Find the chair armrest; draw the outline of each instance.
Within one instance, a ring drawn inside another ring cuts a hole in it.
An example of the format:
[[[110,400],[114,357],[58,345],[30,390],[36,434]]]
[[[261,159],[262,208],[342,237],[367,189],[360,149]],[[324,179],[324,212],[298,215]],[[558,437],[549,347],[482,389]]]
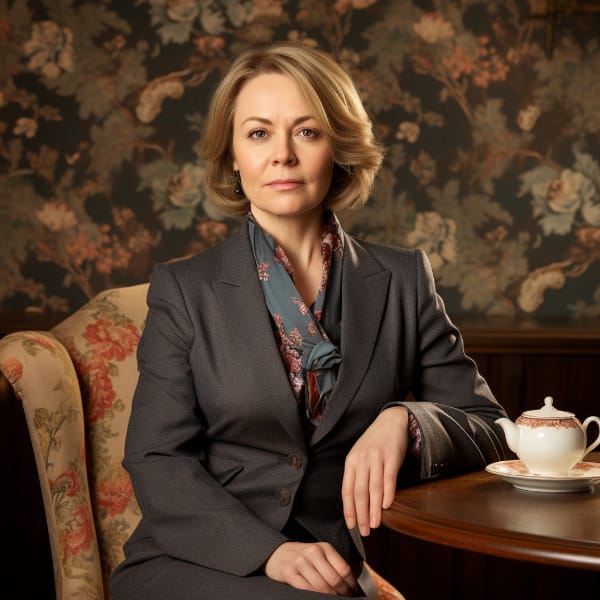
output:
[[[91,503],[85,453],[84,414],[79,383],[69,354],[61,342],[52,333],[40,331],[23,331],[10,334],[0,340],[0,370],[9,381],[22,402],[31,441],[43,499],[53,561],[57,600],[78,597],[103,600],[102,571]]]

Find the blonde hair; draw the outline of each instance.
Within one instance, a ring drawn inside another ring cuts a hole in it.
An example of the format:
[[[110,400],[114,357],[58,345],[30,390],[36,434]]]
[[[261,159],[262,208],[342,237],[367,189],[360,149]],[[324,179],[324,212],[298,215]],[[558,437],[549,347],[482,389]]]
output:
[[[210,104],[202,140],[201,152],[206,164],[205,181],[208,195],[218,209],[229,215],[243,215],[249,210],[249,200],[236,192],[236,179],[233,173],[233,158],[231,150],[235,104],[244,84],[258,75],[272,73],[286,75],[297,83],[312,107],[331,144],[334,167],[332,183],[326,199],[328,206],[333,210],[357,208],[365,205],[383,158],[383,149],[374,138],[371,121],[366,112],[356,88],[348,74],[331,58],[322,52],[297,43],[281,42],[267,47],[246,51],[235,60],[215,91]]]

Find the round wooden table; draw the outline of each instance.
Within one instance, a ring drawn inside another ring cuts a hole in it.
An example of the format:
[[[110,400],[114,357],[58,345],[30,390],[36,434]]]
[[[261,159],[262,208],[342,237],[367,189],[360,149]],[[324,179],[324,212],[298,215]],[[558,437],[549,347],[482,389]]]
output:
[[[586,491],[559,493],[523,491],[484,470],[463,475],[426,482],[398,491],[393,504],[383,515],[383,524],[391,529],[416,538],[457,548],[511,559],[583,569],[600,570],[600,483]],[[586,461],[600,462],[600,453],[595,452],[585,457]]]

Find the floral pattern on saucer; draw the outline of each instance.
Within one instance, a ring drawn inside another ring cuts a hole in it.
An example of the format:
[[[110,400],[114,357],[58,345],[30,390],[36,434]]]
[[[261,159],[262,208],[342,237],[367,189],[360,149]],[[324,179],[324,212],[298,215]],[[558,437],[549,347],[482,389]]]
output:
[[[600,482],[600,463],[588,462],[583,461],[576,464],[570,471],[568,475],[555,477],[538,475],[530,472],[520,460],[508,460],[494,463],[486,466],[486,471],[500,477],[517,488],[529,491],[550,492],[568,492],[589,490],[593,486]]]

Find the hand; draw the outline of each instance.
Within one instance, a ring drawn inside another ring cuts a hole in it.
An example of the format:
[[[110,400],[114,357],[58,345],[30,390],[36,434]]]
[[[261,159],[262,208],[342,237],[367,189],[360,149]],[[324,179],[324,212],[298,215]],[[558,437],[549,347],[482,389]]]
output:
[[[332,545],[326,542],[305,543],[297,542],[284,542],[274,551],[265,564],[264,570],[266,575],[273,580],[285,583],[295,588],[335,595],[352,595],[358,586],[357,582],[349,565],[335,549]]]
[[[390,507],[395,496],[397,475],[406,455],[409,443],[408,420],[408,410],[402,406],[395,406],[383,410],[357,441],[346,457],[342,488],[343,509],[347,527],[351,529],[358,525],[361,536],[368,536],[371,528],[376,528],[380,526],[382,510]]]

